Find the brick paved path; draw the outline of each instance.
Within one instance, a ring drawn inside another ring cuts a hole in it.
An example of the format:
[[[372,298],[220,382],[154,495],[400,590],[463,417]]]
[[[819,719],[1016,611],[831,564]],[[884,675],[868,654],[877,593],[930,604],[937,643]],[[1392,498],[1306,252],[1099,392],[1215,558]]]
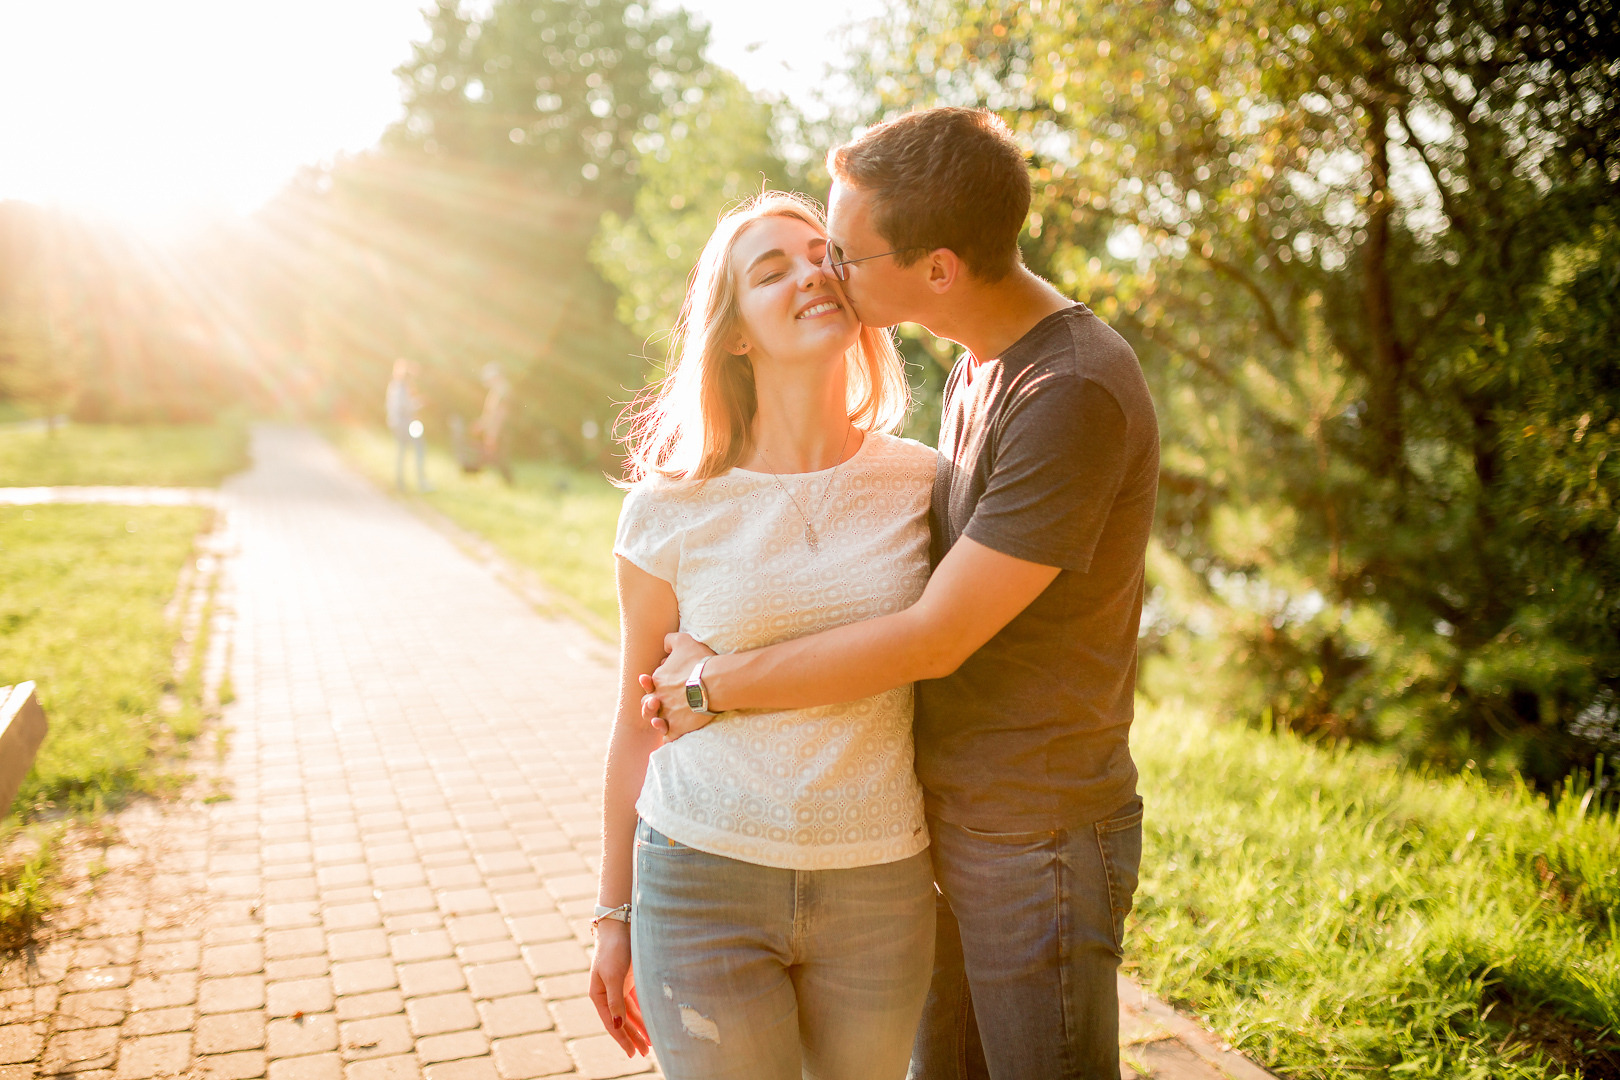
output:
[[[299,431],[264,429],[255,434],[255,468],[225,486],[230,554],[225,576],[237,701],[225,714],[233,733],[215,779],[229,800],[141,806],[120,816],[122,842],[108,849],[111,871],[84,884],[49,947],[0,966],[0,1080],[75,1072],[87,1080],[135,1080],[176,1073],[220,1080],[515,1080],[563,1073],[609,1078],[651,1067],[625,1058],[600,1029],[586,997],[588,918],[594,900],[600,770],[615,691],[611,652],[573,623],[539,616],[481,564],[345,469],[322,441]],[[1218,1078],[1207,1063],[1218,1051],[1134,1002],[1126,1008],[1131,1056],[1164,1077]]]

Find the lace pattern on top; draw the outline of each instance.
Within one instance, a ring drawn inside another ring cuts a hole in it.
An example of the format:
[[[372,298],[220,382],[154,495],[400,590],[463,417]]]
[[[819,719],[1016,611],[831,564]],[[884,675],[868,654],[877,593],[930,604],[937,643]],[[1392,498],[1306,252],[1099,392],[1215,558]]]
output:
[[[813,525],[819,539],[819,553],[806,546],[803,517],[771,475],[738,469],[700,483],[649,479],[630,489],[621,512],[614,553],[673,585],[683,629],[719,652],[744,651],[901,610],[919,598],[928,577],[928,511],[937,453],[921,443],[870,433],[856,454],[836,470],[780,476],[801,506],[818,506],[829,483],[833,486]],[[927,847],[922,794],[913,770],[912,690],[909,685],[854,702],[797,711],[739,710],[721,714],[702,729],[654,751],[636,810],[653,828],[690,847],[762,865],[793,869],[827,869],[879,864],[908,857]]]

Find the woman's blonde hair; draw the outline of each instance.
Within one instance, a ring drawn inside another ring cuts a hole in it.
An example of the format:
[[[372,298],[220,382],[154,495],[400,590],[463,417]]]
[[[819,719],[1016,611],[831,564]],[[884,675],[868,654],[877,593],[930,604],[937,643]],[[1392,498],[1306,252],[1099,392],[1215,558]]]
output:
[[[750,448],[757,401],[752,361],[728,351],[741,321],[730,257],[738,237],[753,223],[772,216],[803,220],[825,237],[827,228],[818,204],[795,193],[764,192],[722,215],[690,276],[687,293],[670,345],[671,366],[667,376],[639,395],[626,411],[627,472],[630,483],[655,474],[674,479],[709,479],[739,464]],[[891,432],[900,428],[910,405],[910,389],[892,337],[884,330],[862,325],[856,343],[846,352],[848,417],[861,430]]]

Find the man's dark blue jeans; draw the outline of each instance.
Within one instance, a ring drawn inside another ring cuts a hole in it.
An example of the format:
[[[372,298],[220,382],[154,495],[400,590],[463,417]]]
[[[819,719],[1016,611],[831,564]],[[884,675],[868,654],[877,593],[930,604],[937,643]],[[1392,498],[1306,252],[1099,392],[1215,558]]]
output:
[[[1063,830],[989,834],[930,818],[931,850],[939,892],[935,971],[913,1053],[908,1080],[1117,1080],[1119,1076],[1117,970],[1122,954],[1124,923],[1137,884],[1142,846],[1142,801],[1137,797],[1103,821]]]

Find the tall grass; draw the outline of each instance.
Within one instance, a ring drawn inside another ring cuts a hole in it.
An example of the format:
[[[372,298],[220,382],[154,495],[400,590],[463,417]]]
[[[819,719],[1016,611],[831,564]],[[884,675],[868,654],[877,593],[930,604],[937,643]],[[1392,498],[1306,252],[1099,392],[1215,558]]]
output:
[[[1577,780],[1551,803],[1521,783],[1494,787],[1475,775],[1419,775],[1365,749],[1321,748],[1289,736],[1212,723],[1191,709],[1161,708],[1144,712],[1133,738],[1147,802],[1146,852],[1130,950],[1139,972],[1155,991],[1192,1006],[1236,1046],[1289,1075],[1303,1077],[1537,1077],[1571,1074],[1597,1041],[1612,1041],[1620,1030],[1620,825]]]

